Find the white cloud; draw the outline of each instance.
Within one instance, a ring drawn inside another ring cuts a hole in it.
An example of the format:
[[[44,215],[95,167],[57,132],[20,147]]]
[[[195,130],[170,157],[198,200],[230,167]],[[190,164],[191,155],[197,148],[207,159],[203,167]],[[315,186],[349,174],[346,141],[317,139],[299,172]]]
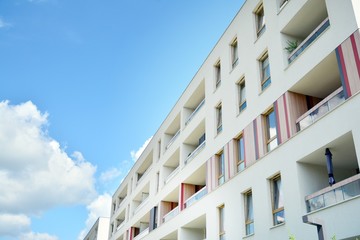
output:
[[[2,28],[11,27],[12,25],[4,20],[0,17],[0,30]]]
[[[130,152],[132,160],[135,161],[140,157],[142,153],[145,149],[147,145],[148,145],[152,138],[152,135],[150,138],[146,140],[144,144],[137,150],[135,150],[137,151],[133,150]]]
[[[106,171],[101,173],[100,177],[100,181],[104,183],[109,182],[115,179],[121,175],[122,173],[122,171],[114,167]]]
[[[19,236],[19,240],[58,240],[58,237],[50,235],[46,233],[39,233],[29,232],[27,233],[22,234]]]
[[[15,236],[17,233],[22,232],[29,231],[31,222],[30,218],[23,214],[0,214],[0,236]]]
[[[100,195],[90,203],[87,207],[88,212],[88,216],[86,222],[86,226],[80,233],[78,237],[78,240],[83,240],[86,235],[96,221],[99,217],[110,217],[110,213],[111,207],[112,197],[107,193],[103,193],[105,194]]]
[[[85,160],[80,152],[75,152],[70,158],[64,150],[60,148],[60,144],[49,136],[47,132],[48,120],[48,114],[40,112],[32,102],[28,102],[17,105],[10,105],[8,101],[2,101],[0,105],[0,178],[1,185],[0,204],[0,215],[10,219],[19,218],[21,230],[16,229],[20,226],[8,225],[8,230],[18,234],[27,233],[22,235],[22,239],[56,239],[55,237],[42,233],[34,233],[29,231],[25,231],[31,223],[25,220],[35,214],[39,214],[47,210],[52,207],[69,204],[87,204],[96,196],[94,175],[96,168],[90,163]],[[2,234],[0,230],[0,238]]]

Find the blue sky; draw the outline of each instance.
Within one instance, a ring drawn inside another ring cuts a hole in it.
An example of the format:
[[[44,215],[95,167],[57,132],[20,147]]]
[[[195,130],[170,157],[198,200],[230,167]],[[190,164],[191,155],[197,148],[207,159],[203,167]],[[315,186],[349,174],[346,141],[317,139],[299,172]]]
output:
[[[198,0],[194,1],[148,0],[0,0],[0,153],[0,183],[3,191],[0,195],[0,230],[0,239],[77,239],[80,233],[93,223],[94,215],[103,213],[112,194],[133,163],[131,152],[136,153],[156,131],[209,53],[242,5],[243,0]],[[50,186],[58,187],[55,192]]]

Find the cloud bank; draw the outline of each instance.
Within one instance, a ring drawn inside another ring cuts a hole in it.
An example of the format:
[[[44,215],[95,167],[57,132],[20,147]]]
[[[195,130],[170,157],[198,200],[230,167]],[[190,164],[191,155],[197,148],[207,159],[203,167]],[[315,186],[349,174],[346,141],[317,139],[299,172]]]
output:
[[[31,216],[38,215],[50,208],[62,205],[79,204],[88,204],[96,196],[94,174],[97,168],[85,160],[79,151],[70,156],[61,148],[59,143],[48,135],[47,129],[48,125],[48,114],[40,112],[31,101],[17,105],[10,105],[8,101],[1,101],[0,106],[0,180],[2,187],[0,198],[0,236],[11,236],[15,234],[17,238],[26,240],[31,239],[40,239],[53,240],[58,238],[47,234],[30,232]]]
[[[152,138],[152,135],[150,138],[146,140],[142,146],[137,150],[135,151],[136,150],[132,150],[130,153],[131,157],[134,162],[140,157],[142,153],[150,142]]]

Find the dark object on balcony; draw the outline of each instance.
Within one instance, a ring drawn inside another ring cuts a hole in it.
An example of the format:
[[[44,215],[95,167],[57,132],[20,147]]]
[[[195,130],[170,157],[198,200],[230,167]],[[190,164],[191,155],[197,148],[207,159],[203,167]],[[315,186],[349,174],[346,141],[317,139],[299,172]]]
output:
[[[329,185],[331,186],[336,183],[333,173],[332,155],[332,154],[329,149],[330,148],[326,148],[325,152],[327,167],[328,174],[329,180]]]

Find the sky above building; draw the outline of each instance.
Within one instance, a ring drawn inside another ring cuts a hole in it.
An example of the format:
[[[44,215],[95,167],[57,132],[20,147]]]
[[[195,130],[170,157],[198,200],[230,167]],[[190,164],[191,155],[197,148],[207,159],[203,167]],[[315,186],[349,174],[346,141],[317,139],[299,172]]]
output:
[[[244,0],[188,0],[182,1],[158,0],[0,0],[0,7],[0,238],[5,240],[18,239],[28,240],[81,239],[99,215],[109,215],[111,196],[127,173],[147,142],[156,131],[240,8]]]

